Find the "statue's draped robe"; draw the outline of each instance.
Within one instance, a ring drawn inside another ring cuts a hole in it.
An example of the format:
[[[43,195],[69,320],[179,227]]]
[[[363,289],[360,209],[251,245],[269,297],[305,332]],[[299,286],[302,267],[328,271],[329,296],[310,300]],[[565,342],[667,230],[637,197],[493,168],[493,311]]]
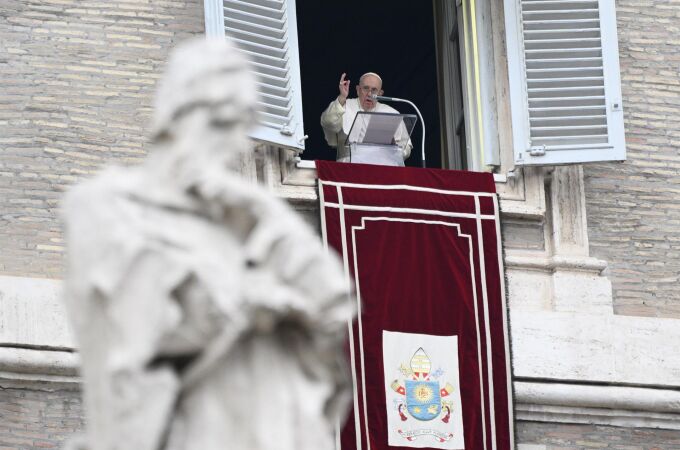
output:
[[[64,205],[69,256],[66,302],[82,358],[86,408],[88,412],[88,446],[91,450],[230,449],[333,449],[329,418],[343,407],[347,391],[342,345],[346,322],[351,315],[348,288],[339,263],[322,249],[317,236],[289,207],[260,188],[247,183],[225,170],[190,185],[159,178],[149,164],[130,169],[112,169],[70,191]]]

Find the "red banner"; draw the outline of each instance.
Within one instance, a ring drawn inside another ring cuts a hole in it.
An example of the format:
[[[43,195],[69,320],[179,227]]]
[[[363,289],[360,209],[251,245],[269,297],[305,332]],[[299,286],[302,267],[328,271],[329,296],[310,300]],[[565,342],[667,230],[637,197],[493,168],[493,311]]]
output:
[[[359,317],[350,326],[350,352],[353,374],[354,395],[352,411],[342,432],[342,449],[425,448],[503,450],[514,448],[508,338],[500,237],[499,210],[492,174],[442,170],[403,168],[317,161],[323,240],[342,255],[346,274],[356,286]]]

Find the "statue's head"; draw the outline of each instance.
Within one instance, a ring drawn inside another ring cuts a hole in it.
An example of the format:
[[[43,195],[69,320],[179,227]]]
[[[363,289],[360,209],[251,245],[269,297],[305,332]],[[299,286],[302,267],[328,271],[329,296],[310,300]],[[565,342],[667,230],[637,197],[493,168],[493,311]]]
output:
[[[254,123],[257,92],[254,79],[250,72],[247,60],[229,40],[216,38],[210,39],[199,38],[187,41],[176,47],[171,55],[156,95],[153,129],[154,137],[158,140],[181,132],[185,133],[190,132],[184,125],[192,122],[190,129],[201,134],[200,138],[204,138],[211,130],[227,135],[232,130],[237,130],[239,134]]]

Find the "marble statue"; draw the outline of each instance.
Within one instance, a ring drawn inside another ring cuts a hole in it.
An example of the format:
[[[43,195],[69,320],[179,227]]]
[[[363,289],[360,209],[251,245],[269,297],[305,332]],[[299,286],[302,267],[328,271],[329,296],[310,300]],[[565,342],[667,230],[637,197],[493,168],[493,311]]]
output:
[[[323,248],[314,232],[290,207],[263,188],[243,180],[237,172],[240,155],[253,149],[246,132],[255,120],[256,87],[244,57],[228,41],[203,39],[182,44],[172,55],[157,95],[151,150],[143,164],[130,168],[112,168],[70,190],[63,204],[68,255],[65,301],[81,356],[87,434],[71,447],[95,450],[331,449],[334,445],[333,425],[346,412],[349,386],[344,347],[348,319],[354,314],[347,280],[338,261]]]

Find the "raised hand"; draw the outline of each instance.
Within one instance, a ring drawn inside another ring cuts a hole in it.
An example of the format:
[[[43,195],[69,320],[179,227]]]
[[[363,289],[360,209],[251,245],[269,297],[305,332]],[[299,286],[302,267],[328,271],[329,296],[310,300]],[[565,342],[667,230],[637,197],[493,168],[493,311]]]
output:
[[[345,80],[346,73],[343,73],[340,79],[339,86],[339,93],[338,100],[340,104],[344,106],[348,95],[349,94],[350,80]]]

